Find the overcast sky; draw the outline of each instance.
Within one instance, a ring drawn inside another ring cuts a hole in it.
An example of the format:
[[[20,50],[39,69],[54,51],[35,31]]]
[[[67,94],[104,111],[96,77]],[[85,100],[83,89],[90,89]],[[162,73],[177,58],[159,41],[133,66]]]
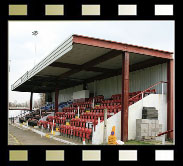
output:
[[[55,48],[71,35],[76,34],[116,41],[125,43],[138,45],[148,47],[174,52],[174,21],[9,21],[9,58],[10,62],[9,83],[9,101],[13,101],[22,102],[29,101],[30,97],[30,93],[18,92],[12,92],[10,86],[18,79],[27,71],[31,70],[34,66],[34,62],[38,63],[45,57]],[[39,34],[36,37],[37,54],[35,56],[35,37],[31,33],[36,30],[37,30]],[[33,99],[38,99],[40,95],[35,94]]]

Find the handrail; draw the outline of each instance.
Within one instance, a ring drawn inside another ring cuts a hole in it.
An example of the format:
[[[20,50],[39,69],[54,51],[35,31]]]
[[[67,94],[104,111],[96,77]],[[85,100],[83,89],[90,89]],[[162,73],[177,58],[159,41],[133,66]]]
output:
[[[148,90],[161,83],[167,83],[169,82],[161,81],[159,82],[158,82],[148,88],[134,96],[129,99],[130,100],[137,97],[138,96],[144,93]]]

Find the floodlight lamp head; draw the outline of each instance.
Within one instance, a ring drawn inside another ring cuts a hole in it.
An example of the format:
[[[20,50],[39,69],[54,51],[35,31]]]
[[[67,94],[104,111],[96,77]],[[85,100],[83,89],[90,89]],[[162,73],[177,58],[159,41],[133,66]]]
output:
[[[32,34],[33,35],[35,36],[38,35],[38,31],[33,31]]]

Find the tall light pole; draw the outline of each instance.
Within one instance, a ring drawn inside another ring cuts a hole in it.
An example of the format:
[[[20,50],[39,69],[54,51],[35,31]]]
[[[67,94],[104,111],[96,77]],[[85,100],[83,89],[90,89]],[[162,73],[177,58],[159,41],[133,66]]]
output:
[[[9,73],[10,71],[11,60],[9,60]]]
[[[32,34],[33,35],[35,36],[35,54],[34,65],[35,67],[36,59],[36,36],[38,35],[38,31],[33,31]]]

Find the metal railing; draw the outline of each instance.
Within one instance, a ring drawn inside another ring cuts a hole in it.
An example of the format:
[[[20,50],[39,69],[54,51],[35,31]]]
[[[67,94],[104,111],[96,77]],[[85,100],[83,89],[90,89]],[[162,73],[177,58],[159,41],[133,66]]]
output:
[[[144,93],[156,86],[160,84],[162,84],[162,95],[163,93],[163,84],[168,82],[163,81],[159,81],[161,82],[158,82],[148,88],[143,91],[140,92],[134,96],[130,98],[129,97],[129,101],[140,96],[141,94],[143,99],[144,96]]]

